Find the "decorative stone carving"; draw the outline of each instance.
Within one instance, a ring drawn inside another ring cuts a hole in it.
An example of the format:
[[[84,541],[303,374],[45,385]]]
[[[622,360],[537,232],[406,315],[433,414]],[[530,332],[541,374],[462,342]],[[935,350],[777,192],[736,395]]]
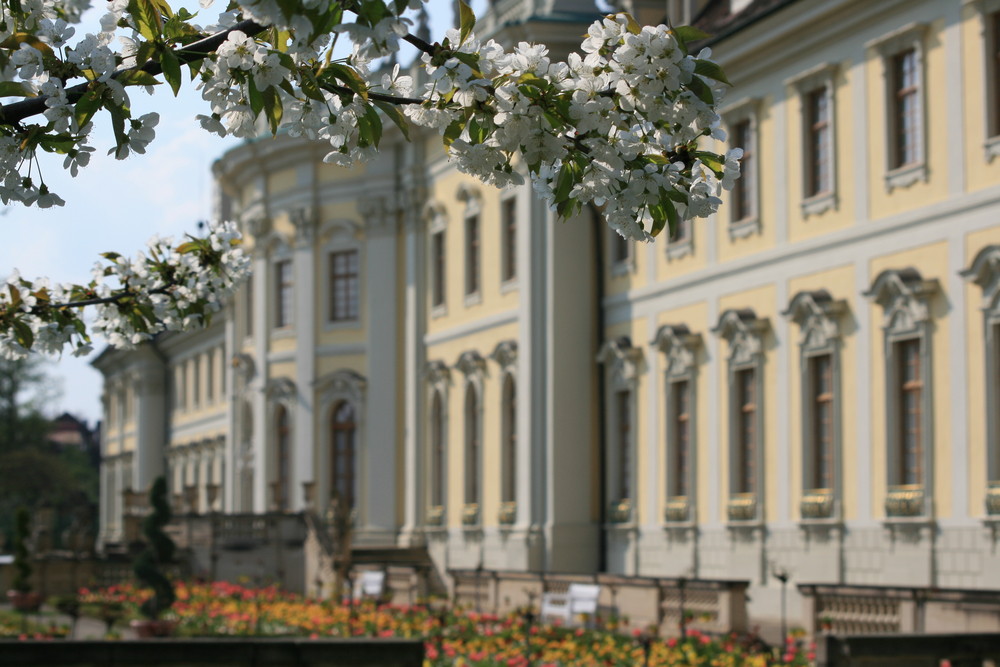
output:
[[[763,336],[769,328],[769,322],[767,318],[758,318],[752,309],[729,309],[722,313],[717,325],[712,331],[717,334],[728,342],[730,350],[729,362],[733,365],[744,365],[754,363],[763,350]]]
[[[845,300],[834,300],[826,290],[817,291],[802,291],[795,295],[786,310],[782,314],[788,317],[800,327],[800,346],[809,349],[823,349],[840,337],[839,317],[848,309]]]
[[[652,342],[666,357],[666,372],[669,377],[682,377],[690,375],[695,370],[697,349],[702,345],[702,335],[691,333],[687,326],[682,324],[674,325],[669,324],[661,326]]]
[[[516,366],[518,346],[516,340],[507,340],[498,343],[494,350],[490,355],[490,358],[497,362],[504,373],[511,373],[516,371]]]
[[[937,279],[924,280],[918,270],[911,267],[903,269],[888,269],[879,274],[868,291],[863,294],[877,303],[884,309],[883,326],[887,331],[902,332],[916,329],[918,324],[925,322],[929,319],[929,298],[941,288]]]
[[[619,338],[605,342],[599,351],[596,359],[610,369],[612,385],[623,385],[634,384],[637,380],[643,358],[642,348],[634,347],[627,335]]]
[[[473,350],[469,350],[461,354],[454,367],[460,371],[468,378],[481,377],[485,374],[486,368],[486,362],[478,352]]]
[[[269,380],[265,386],[265,395],[269,400],[283,402],[294,400],[297,395],[295,383],[290,379],[286,377],[277,377]]]

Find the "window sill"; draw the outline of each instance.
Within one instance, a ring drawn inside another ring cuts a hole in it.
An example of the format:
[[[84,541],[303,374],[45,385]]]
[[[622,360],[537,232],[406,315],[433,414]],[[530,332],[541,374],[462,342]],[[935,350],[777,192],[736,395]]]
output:
[[[991,163],[996,157],[1000,156],[1000,134],[987,139],[984,145],[986,159],[987,163]]]
[[[891,193],[893,190],[898,188],[903,189],[908,188],[918,182],[927,182],[929,174],[927,166],[925,162],[920,162],[896,168],[888,172],[885,177],[887,192]]]
[[[351,330],[362,329],[360,319],[356,320],[332,321],[326,321],[324,325],[324,331]]]
[[[634,261],[631,259],[620,261],[616,261],[611,265],[610,274],[613,277],[619,277],[628,275],[632,273],[635,267]]]
[[[481,291],[476,291],[476,292],[465,295],[464,300],[464,305],[466,308],[478,305],[482,303],[482,298]]]
[[[837,207],[837,199],[836,195],[833,191],[829,191],[810,196],[802,201],[801,206],[802,214],[804,218],[819,215],[829,210],[835,210]]]
[[[501,282],[500,287],[500,294],[506,294],[512,292],[517,291],[519,286],[517,276],[514,277]]]
[[[272,329],[270,336],[273,339],[277,339],[292,338],[295,336],[295,332],[294,328],[289,325],[284,327]]]
[[[444,317],[447,315],[447,308],[446,304],[439,304],[441,305],[432,306],[430,313],[432,319],[436,319]]]
[[[687,256],[694,255],[693,240],[689,237],[680,240],[668,242],[666,251],[667,261],[675,261]]]
[[[736,221],[732,221],[728,226],[729,237],[731,241],[738,239],[746,238],[755,234],[759,234],[761,230],[761,224],[758,216],[753,216]]]

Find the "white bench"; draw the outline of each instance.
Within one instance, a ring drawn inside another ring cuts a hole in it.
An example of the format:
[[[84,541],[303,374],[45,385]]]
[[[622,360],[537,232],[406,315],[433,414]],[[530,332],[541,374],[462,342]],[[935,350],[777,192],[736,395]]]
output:
[[[381,570],[364,570],[359,573],[354,583],[354,587],[353,596],[355,600],[361,600],[366,597],[379,598],[383,592],[385,581],[385,572]]]
[[[566,624],[571,624],[578,615],[583,614],[596,615],[600,586],[595,584],[570,583],[567,593],[545,593],[542,598],[540,614],[543,620],[548,617],[560,618]]]

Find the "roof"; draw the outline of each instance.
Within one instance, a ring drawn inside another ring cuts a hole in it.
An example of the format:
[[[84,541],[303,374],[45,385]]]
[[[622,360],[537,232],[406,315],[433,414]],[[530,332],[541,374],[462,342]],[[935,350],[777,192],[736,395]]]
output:
[[[691,23],[712,36],[703,45],[714,44],[746,27],[799,0],[752,0],[736,14],[731,11],[731,0],[709,0],[709,2]]]

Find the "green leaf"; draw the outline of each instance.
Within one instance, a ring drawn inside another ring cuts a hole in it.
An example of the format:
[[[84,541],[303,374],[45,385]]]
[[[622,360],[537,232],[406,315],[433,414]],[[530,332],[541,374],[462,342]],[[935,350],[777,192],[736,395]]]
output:
[[[693,26],[680,26],[673,29],[674,34],[684,52],[687,53],[689,43],[711,37],[711,35]]]
[[[465,127],[466,122],[466,118],[459,118],[452,122],[446,129],[443,135],[443,141],[445,146],[448,147],[460,136]]]
[[[126,70],[116,79],[124,86],[136,85],[149,86],[158,85],[162,84],[155,76],[148,72],[136,69]]]
[[[35,93],[29,90],[22,83],[11,81],[0,82],[0,97],[36,97]]]
[[[112,125],[116,141],[116,148],[113,150],[117,159],[119,157],[123,148],[127,143],[127,135],[125,131],[125,122],[128,114],[124,108],[116,106],[111,106],[106,108],[111,115]]]
[[[554,192],[554,198],[557,203],[567,200],[572,189],[576,182],[575,162],[567,162],[561,167]]]
[[[270,86],[262,92],[264,111],[273,135],[276,133],[282,117],[283,112],[283,108],[279,93],[273,86]]]
[[[248,78],[247,82],[249,101],[252,113],[256,116],[260,114],[264,106],[263,96],[256,86],[254,78],[252,76]]]
[[[669,229],[669,237],[674,238],[677,234],[680,223],[680,219],[673,202],[669,197],[662,200],[667,213]]]
[[[368,97],[367,86],[365,82],[357,72],[353,68],[341,63],[331,63],[327,70],[334,77],[338,80],[344,83],[347,88],[367,101]]]
[[[470,119],[468,127],[469,130],[470,144],[477,145],[484,142],[488,135],[487,129],[481,125],[475,117]]]
[[[687,88],[693,92],[696,96],[708,105],[712,105],[714,102],[714,97],[710,88],[702,79],[697,76],[693,76],[688,84],[686,84]]]
[[[41,40],[37,35],[25,32],[17,32],[1,42],[0,43],[0,48],[4,48],[13,51],[17,51],[22,43],[33,47],[42,53],[44,57],[54,57],[54,53],[49,45]]]
[[[165,80],[167,81],[173,91],[174,95],[177,96],[182,82],[181,65],[179,59],[169,47],[165,47],[160,54],[160,62]]]
[[[711,61],[700,59],[696,59],[694,72],[704,77],[716,80],[731,86],[732,85],[724,73],[721,67],[716,63]]]
[[[175,250],[180,254],[186,254],[194,251],[198,249],[198,243],[191,241],[180,244]]]
[[[377,148],[380,142],[382,134],[382,124],[377,112],[373,106],[369,105],[365,105],[365,110],[363,114],[358,117],[359,139],[359,146],[373,145]]]
[[[162,35],[163,27],[161,15],[161,10],[153,0],[130,0],[128,4],[128,12],[134,19],[141,35],[148,40],[152,41],[158,38]]]
[[[476,22],[476,18],[472,10],[464,0],[459,0],[460,37],[460,45],[465,43],[466,39],[471,33],[474,28]]]
[[[91,120],[94,115],[102,106],[102,93],[94,89],[90,89],[76,102],[74,113],[76,122],[79,127],[83,126]]]
[[[12,322],[13,327],[15,331],[15,336],[18,343],[29,350],[32,346],[34,341],[34,336],[31,327],[23,321],[15,318]]]
[[[405,139],[409,141],[409,122],[405,116],[395,104],[377,100],[372,101],[401,131]]]
[[[622,13],[626,18],[626,28],[630,33],[635,34],[640,34],[642,27],[631,14],[624,12]]]

